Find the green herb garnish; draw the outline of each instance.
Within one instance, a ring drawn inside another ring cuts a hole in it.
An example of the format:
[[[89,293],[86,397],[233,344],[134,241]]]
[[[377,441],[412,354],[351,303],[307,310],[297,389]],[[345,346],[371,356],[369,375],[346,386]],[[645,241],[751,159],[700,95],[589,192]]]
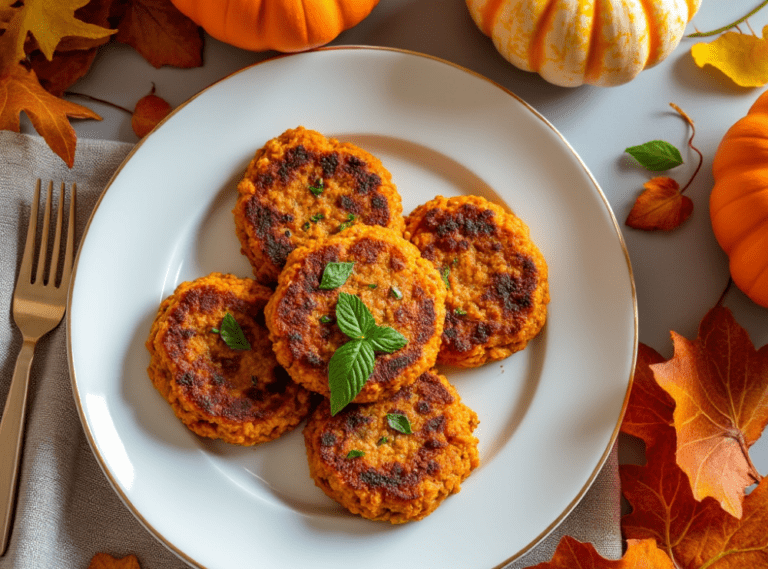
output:
[[[303,230],[305,231],[309,230],[310,226],[310,222],[305,222],[302,227]]]
[[[349,213],[346,221],[341,223],[338,230],[339,232],[344,230],[350,227],[354,224],[355,215],[351,213]]]
[[[250,350],[251,346],[246,337],[242,329],[231,313],[227,312],[222,320],[220,328],[213,328],[211,331],[220,335],[222,339],[231,349],[238,350]]]
[[[332,318],[326,315],[322,315],[319,319],[321,323],[328,323],[332,322]]]
[[[440,271],[440,275],[447,289],[451,289],[450,283],[449,281],[450,267],[443,267]]]
[[[408,417],[402,414],[394,413],[390,413],[386,415],[386,418],[389,426],[395,430],[404,434],[412,434],[411,426]]]
[[[461,316],[466,315],[467,313],[467,311],[460,308],[456,308],[454,311],[455,314]]]
[[[318,178],[314,185],[310,185],[308,188],[311,193],[316,196],[318,196],[322,194],[324,190],[323,180]]]
[[[352,458],[361,457],[365,455],[365,452],[361,450],[353,449],[348,452],[346,459],[347,458]]]
[[[651,171],[664,171],[678,166],[684,162],[678,149],[668,142],[661,140],[654,140],[640,145],[626,148],[625,151],[636,159],[642,166]]]
[[[311,223],[316,223],[320,221],[321,220],[325,219],[325,215],[322,213],[316,213],[318,214],[313,214],[310,218]]]
[[[353,270],[354,262],[329,262],[326,266],[323,273],[319,287],[322,290],[331,290],[340,287],[347,281]]]
[[[391,353],[407,345],[407,339],[394,329],[376,324],[372,315],[361,299],[357,296],[340,292],[336,308],[336,319],[339,329],[351,339],[335,351],[329,363],[329,379],[331,414],[335,415],[354,399],[361,390],[373,371],[375,361],[375,352]]]
[[[367,287],[372,290],[377,288],[377,284],[373,283],[369,284],[368,283]]]
[[[377,446],[380,446],[384,444],[388,443],[389,440],[387,436],[382,436],[377,442]]]
[[[399,288],[398,288],[394,286],[390,287],[390,293],[395,299],[400,300],[403,298],[403,295]]]

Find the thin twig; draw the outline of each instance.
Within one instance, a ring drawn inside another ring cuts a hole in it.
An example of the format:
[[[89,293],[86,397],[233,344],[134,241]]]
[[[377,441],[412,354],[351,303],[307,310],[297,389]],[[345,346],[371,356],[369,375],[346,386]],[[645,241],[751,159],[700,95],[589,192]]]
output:
[[[699,155],[699,162],[697,167],[689,180],[686,184],[680,191],[681,194],[689,187],[701,168],[703,163],[703,155],[692,143],[696,133],[694,122],[681,108],[674,103],[670,103],[670,106],[677,111],[690,126],[692,131],[691,135],[688,142],[689,147]]]
[[[112,102],[97,98],[86,94],[71,91],[67,91],[63,94],[70,96],[79,97],[110,106],[117,109],[125,112],[129,114],[129,115],[133,115],[133,111],[131,111],[119,105]]]
[[[725,26],[709,32],[697,32],[689,35],[686,37],[704,37],[716,35],[737,26],[759,11],[761,9],[768,4],[768,0],[763,0],[757,7],[741,18],[732,23]]]

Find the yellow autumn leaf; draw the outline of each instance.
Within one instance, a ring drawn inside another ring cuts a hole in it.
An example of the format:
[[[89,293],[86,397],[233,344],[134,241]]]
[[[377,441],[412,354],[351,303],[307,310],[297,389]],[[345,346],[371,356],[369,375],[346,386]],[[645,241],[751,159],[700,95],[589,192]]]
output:
[[[698,43],[692,46],[691,53],[696,64],[701,68],[708,64],[712,65],[724,73],[737,84],[744,87],[759,87],[768,83],[768,26],[764,26],[762,38],[749,34],[744,34],[737,32],[728,32],[709,43]]]
[[[0,14],[5,19],[10,17],[5,25],[5,32],[0,38],[0,50],[2,67],[17,63],[25,58],[24,43],[28,33],[32,33],[40,49],[47,59],[51,60],[56,47],[63,37],[74,36],[96,39],[106,37],[117,31],[81,21],[74,17],[74,11],[87,4],[90,0],[26,0],[22,6],[11,8],[12,4],[5,0],[0,0]]]

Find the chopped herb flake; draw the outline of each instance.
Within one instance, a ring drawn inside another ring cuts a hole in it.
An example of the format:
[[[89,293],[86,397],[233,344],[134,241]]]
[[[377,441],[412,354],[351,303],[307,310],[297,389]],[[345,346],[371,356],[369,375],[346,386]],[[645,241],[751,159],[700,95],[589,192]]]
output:
[[[449,280],[450,268],[448,267],[444,267],[440,270],[440,274],[443,281],[446,287],[446,288],[450,290],[451,288]]]
[[[349,213],[347,217],[347,220],[339,225],[339,231],[342,231],[350,227],[354,224],[355,216],[354,214],[350,213]]]
[[[399,288],[398,288],[394,286],[390,287],[390,293],[395,299],[399,300],[403,298],[403,295]]]
[[[380,446],[387,443],[389,440],[387,436],[382,436],[377,442],[377,446]]]
[[[318,178],[314,185],[310,185],[308,188],[313,195],[318,196],[322,194],[324,190],[323,180]]]
[[[460,316],[468,314],[467,313],[467,311],[460,308],[456,308],[454,311],[455,314]]]
[[[348,458],[352,458],[361,457],[365,455],[365,452],[361,450],[353,449],[348,452],[347,457]]]
[[[368,283],[367,287],[372,290],[377,288],[377,284],[373,283],[369,284]]]
[[[319,319],[321,323],[328,323],[332,322],[332,318],[326,315],[322,315]]]
[[[303,230],[305,231],[309,230],[310,226],[310,222],[305,222],[303,226],[302,227]]]
[[[313,223],[316,223],[321,220],[325,219],[325,215],[322,213],[319,213],[315,214],[310,217],[310,221]]]

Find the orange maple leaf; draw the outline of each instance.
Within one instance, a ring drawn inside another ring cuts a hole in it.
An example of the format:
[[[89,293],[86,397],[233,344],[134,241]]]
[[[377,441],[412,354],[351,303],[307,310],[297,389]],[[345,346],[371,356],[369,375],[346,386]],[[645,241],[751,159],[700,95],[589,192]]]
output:
[[[665,361],[665,358],[643,343],[639,343],[637,359],[628,405],[621,427],[621,431],[639,438],[645,442],[647,448],[653,446],[659,437],[667,436],[673,425],[674,400],[657,384],[650,366]]]
[[[768,345],[756,351],[747,333],[735,320],[729,310],[717,304],[702,320],[696,340],[692,342],[673,332],[674,357],[669,361],[651,366],[657,382],[675,399],[674,424],[677,435],[677,463],[689,477],[694,497],[698,500],[710,496],[719,501],[724,509],[737,518],[741,517],[745,489],[761,478],[750,459],[748,449],[759,438],[768,422]]]
[[[725,512],[713,498],[707,498],[700,502],[694,499],[687,476],[675,462],[676,446],[674,432],[669,435],[646,453],[647,462],[644,466],[620,465],[622,491],[632,507],[632,512],[622,518],[622,530],[627,539],[653,539],[680,568],[736,569],[765,567],[768,562],[768,501],[768,482],[763,481],[744,501],[744,517],[740,520]]]
[[[132,127],[135,133],[139,138],[143,138],[163,119],[171,112],[171,105],[163,99],[154,94],[156,89],[153,84],[151,92],[147,95],[143,97],[137,102],[132,118]]]
[[[569,536],[563,536],[551,560],[534,566],[530,569],[569,569],[580,568],[603,569],[675,569],[674,565],[665,552],[658,548],[655,541],[651,539],[641,540],[627,540],[627,551],[620,560],[608,560],[599,555],[591,543],[583,543]]]
[[[675,229],[691,215],[693,208],[693,202],[686,196],[681,193],[678,183],[674,179],[664,176],[653,178],[644,184],[645,189],[637,199],[625,223],[631,227],[644,230],[658,230],[669,231]]]
[[[87,569],[141,569],[137,557],[134,555],[128,555],[122,558],[116,558],[106,553],[101,553],[101,552],[94,555]]]
[[[101,119],[96,113],[82,106],[58,98],[43,90],[33,70],[26,70],[21,64],[12,67],[0,76],[0,130],[20,131],[20,113],[24,110],[37,131],[45,140],[51,149],[65,161],[70,168],[74,165],[76,134],[66,117]]]
[[[193,21],[183,14],[168,0],[131,0],[119,25],[119,31],[114,38],[133,47],[152,65],[157,68],[166,65],[184,68],[198,67],[202,65],[202,50],[203,42],[201,29]]]

